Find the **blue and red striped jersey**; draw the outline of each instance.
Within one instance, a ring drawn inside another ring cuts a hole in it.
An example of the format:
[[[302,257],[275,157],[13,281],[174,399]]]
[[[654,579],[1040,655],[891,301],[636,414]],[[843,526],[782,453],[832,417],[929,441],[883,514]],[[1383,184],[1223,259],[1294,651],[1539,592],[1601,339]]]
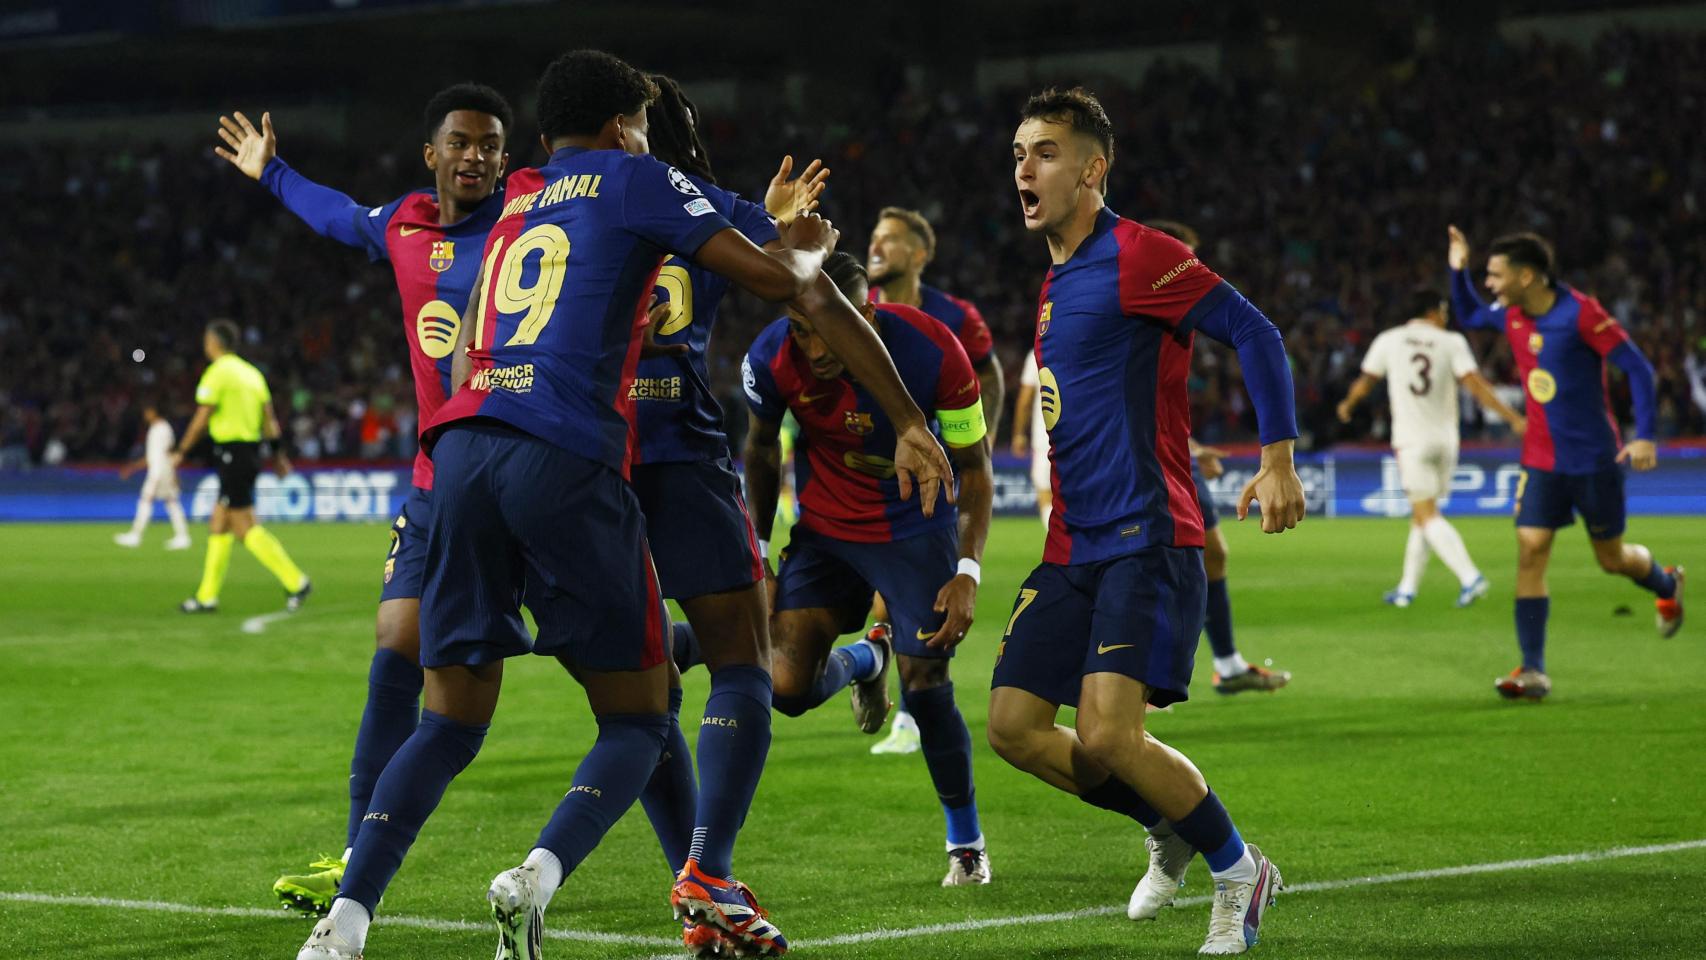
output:
[[[1203,546],[1203,523],[1191,473],[1189,405],[1187,387],[1195,319],[1232,294],[1232,289],[1176,239],[1103,209],[1092,232],[1065,263],[1052,266],[1040,293],[1035,342],[1043,419],[1049,433],[1053,504],[1043,561],[1062,565],[1094,562],[1156,546]]]
[[[969,301],[952,295],[926,284],[919,283],[920,303],[918,309],[946,325],[960,341],[971,363],[975,366],[984,362],[991,354],[993,347],[992,333],[977,307]],[[868,296],[874,302],[883,302],[881,288],[873,286]]]
[[[482,260],[484,273],[469,354],[474,368],[470,382],[446,402],[428,431],[460,419],[489,416],[626,474],[638,441],[631,387],[636,373],[648,303],[664,259],[671,254],[689,259],[714,234],[732,227],[700,187],[677,170],[649,156],[633,156],[617,150],[565,149],[554,152],[544,167],[519,171],[508,178],[506,203],[487,240]]]
[[[686,343],[690,350],[685,356],[642,359],[629,391],[637,410],[639,443],[634,463],[684,462],[722,458],[729,455],[721,407],[710,389],[706,358],[708,340],[731,281],[716,273],[671,255],[660,268],[656,291],[660,300],[671,304],[670,313],[653,336],[658,344]],[[687,178],[701,189],[716,210],[759,247],[778,238],[776,227],[763,208],[689,173]]]
[[[423,432],[450,394],[452,353],[464,311],[478,274],[481,248],[503,205],[503,191],[497,190],[470,215],[452,225],[440,226],[436,190],[412,192],[353,221],[372,258],[390,262],[400,296],[418,411],[417,429]],[[424,451],[417,451],[413,469],[413,486],[431,489],[433,464]]]
[[[1606,387],[1606,357],[1629,340],[1627,332],[1595,299],[1562,283],[1556,283],[1554,306],[1540,317],[1530,317],[1518,307],[1491,307],[1489,320],[1502,323],[1525,390],[1528,427],[1524,439],[1522,465],[1567,474],[1589,474],[1613,465],[1621,445],[1618,427],[1611,410]]]
[[[955,524],[956,510],[941,493],[933,517],[924,517],[917,500],[901,501],[893,460],[897,441],[893,425],[869,393],[846,373],[832,380],[818,380],[804,351],[797,347],[785,317],[763,329],[743,363],[743,385],[754,416],[776,423],[791,409],[801,428],[795,451],[795,488],[802,526],[815,532],[850,542],[890,542]],[[896,304],[877,304],[874,324],[909,394],[929,418],[933,434],[941,435],[934,411],[967,409],[980,401],[979,383],[961,344],[947,327],[915,308]]]

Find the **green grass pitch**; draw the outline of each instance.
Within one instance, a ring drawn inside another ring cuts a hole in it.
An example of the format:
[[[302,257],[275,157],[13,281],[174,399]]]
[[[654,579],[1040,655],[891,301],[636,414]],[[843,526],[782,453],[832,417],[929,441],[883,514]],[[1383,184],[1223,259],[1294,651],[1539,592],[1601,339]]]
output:
[[[1451,578],[1436,562],[1413,609],[1388,609],[1379,600],[1399,572],[1403,521],[1313,520],[1280,537],[1230,521],[1233,601],[1242,650],[1295,672],[1293,686],[1274,695],[1214,696],[1205,648],[1190,702],[1152,718],[1151,730],[1188,753],[1294,887],[1270,913],[1256,955],[1277,958],[1706,957],[1706,846],[1348,886],[1352,879],[1706,839],[1706,770],[1701,621],[1667,642],[1655,637],[1648,595],[1596,569],[1579,526],[1562,533],[1552,575],[1552,700],[1540,705],[1502,703],[1491,682],[1516,662],[1511,623],[1514,540],[1508,519],[1459,521],[1494,590],[1474,609],[1456,610]],[[140,552],[116,549],[105,526],[0,526],[0,958],[290,958],[310,927],[271,909],[270,881],[342,846],[348,756],[362,705],[386,531],[382,525],[278,525],[276,532],[317,583],[305,611],[247,635],[242,620],[280,608],[281,591],[240,549],[218,615],[190,619],[173,610],[198,579],[202,551],[163,553],[158,524]],[[1041,528],[1030,519],[995,524],[976,625],[953,669],[976,749],[977,788],[996,879],[988,888],[943,890],[942,819],[920,757],[871,757],[841,696],[800,721],[776,716],[774,750],[735,860],[803,957],[1078,958],[1193,956],[1209,914],[1200,901],[1141,926],[1123,919],[1123,904],[1144,863],[1138,827],[1057,793],[1004,765],[983,742],[989,673],[1014,592],[1040,552]],[[514,661],[485,751],[449,792],[391,888],[366,951],[372,959],[488,956],[484,886],[526,853],[593,735],[582,696],[553,661]],[[551,958],[634,958],[671,954],[666,870],[643,815],[636,808],[555,898],[547,927],[619,935],[610,941],[548,939]],[[1706,565],[1706,519],[1635,518],[1629,534],[1668,561]],[[690,739],[708,683],[702,670],[686,678]],[[1012,918],[1083,910],[1082,916],[997,925]],[[386,915],[470,924],[386,925]],[[1184,895],[1209,892],[1200,861]],[[146,909],[106,898],[159,902]]]

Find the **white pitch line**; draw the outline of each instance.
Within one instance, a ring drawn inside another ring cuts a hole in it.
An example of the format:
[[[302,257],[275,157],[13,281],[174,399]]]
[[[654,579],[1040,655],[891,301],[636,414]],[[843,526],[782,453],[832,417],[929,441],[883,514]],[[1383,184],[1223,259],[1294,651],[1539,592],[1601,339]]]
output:
[[[257,635],[263,633],[270,624],[292,617],[293,613],[289,611],[277,611],[272,613],[249,617],[242,622],[241,629],[245,634]]]
[[[237,906],[211,907],[162,901],[83,896],[68,896],[26,892],[0,892],[0,902],[13,902],[135,910],[183,914],[290,920],[301,923],[301,915],[287,914],[284,910]],[[548,928],[543,934],[550,939],[630,946],[679,946],[679,938]],[[490,932],[493,924],[461,920],[449,920],[401,915],[382,915],[374,920],[377,925],[406,927],[443,932]]]
[[[1706,849],[1706,838],[1670,843],[1617,848],[1324,881],[1287,884],[1286,895],[1338,890],[1395,883],[1524,870],[1695,850]],[[884,928],[793,943],[794,948],[823,948],[1013,926],[1060,922],[1121,914],[1124,904],[1064,911],[982,919],[895,929]],[[137,910],[211,916],[286,918],[281,910],[234,906],[212,907],[161,901],[44,894],[29,892],[0,892],[0,901]],[[634,946],[678,946],[674,938],[547,928],[545,936],[552,939]],[[383,914],[376,923],[447,932],[478,932],[490,930],[490,924]],[[1178,899],[1174,905],[1184,907],[1208,904],[1212,897],[1198,896]],[[668,954],[660,960],[674,960],[680,954]]]

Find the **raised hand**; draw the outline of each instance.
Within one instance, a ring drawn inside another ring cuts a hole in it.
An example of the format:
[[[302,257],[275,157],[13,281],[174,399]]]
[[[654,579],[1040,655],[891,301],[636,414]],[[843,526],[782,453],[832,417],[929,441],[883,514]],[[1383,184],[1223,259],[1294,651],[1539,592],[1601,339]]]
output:
[[[232,164],[252,179],[259,180],[267,164],[276,154],[276,139],[270,120],[270,112],[264,112],[261,119],[261,129],[257,130],[242,112],[235,112],[235,119],[221,115],[218,133],[228,148],[215,146],[215,153]]]
[[[815,158],[796,179],[789,179],[793,166],[792,155],[785,155],[776,174],[767,187],[764,203],[766,211],[785,225],[800,215],[815,210],[826,186],[825,182],[831,171]]]
[[[1456,225],[1448,225],[1448,266],[1453,270],[1461,270],[1467,267],[1470,250],[1469,244],[1465,236]]]

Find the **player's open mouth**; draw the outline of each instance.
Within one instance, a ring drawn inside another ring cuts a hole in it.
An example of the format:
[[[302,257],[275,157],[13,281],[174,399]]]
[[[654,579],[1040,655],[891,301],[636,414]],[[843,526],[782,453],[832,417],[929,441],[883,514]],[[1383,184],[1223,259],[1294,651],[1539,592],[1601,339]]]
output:
[[[465,186],[478,186],[484,177],[481,173],[465,170],[456,172],[456,178],[458,182]]]
[[[1035,192],[1025,189],[1019,189],[1019,195],[1023,213],[1026,218],[1035,218],[1040,204],[1040,199]]]

